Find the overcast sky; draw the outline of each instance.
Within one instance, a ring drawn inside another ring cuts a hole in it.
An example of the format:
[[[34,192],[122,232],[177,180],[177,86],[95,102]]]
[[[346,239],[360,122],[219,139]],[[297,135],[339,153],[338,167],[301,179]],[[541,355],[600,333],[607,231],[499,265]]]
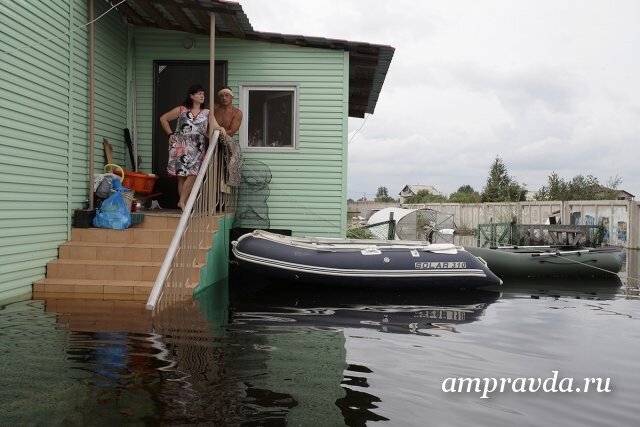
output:
[[[380,185],[396,196],[405,184],[429,184],[448,195],[467,183],[481,192],[496,154],[502,158],[512,176],[529,190],[537,191],[554,171],[567,181],[579,174],[593,174],[603,185],[618,175],[622,180],[621,187],[640,198],[640,147],[640,1],[488,1],[334,0],[312,1],[288,0],[239,0],[255,30],[343,39],[394,46],[396,51],[374,113],[367,120],[350,118],[348,196],[355,199],[366,193],[372,199]]]

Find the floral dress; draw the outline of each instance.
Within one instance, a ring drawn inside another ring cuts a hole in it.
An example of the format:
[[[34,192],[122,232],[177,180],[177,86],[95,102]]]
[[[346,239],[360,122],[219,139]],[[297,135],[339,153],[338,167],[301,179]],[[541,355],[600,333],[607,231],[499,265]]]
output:
[[[167,167],[167,171],[170,176],[182,176],[197,175],[205,156],[206,139],[208,123],[209,109],[203,109],[195,118],[188,108],[181,106],[178,120],[173,140],[169,147],[169,158]]]

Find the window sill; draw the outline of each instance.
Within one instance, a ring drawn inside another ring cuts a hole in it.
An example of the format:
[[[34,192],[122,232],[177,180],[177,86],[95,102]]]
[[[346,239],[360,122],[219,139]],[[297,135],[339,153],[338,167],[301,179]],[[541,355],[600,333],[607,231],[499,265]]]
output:
[[[296,147],[243,147],[242,150],[244,152],[259,152],[263,153],[276,152],[297,152],[300,150]]]

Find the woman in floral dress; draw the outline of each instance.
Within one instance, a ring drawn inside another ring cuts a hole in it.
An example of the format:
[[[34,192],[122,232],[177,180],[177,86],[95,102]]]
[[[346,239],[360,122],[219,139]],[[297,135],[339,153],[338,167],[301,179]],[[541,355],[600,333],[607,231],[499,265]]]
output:
[[[170,176],[176,176],[178,180],[179,208],[184,209],[197,175],[204,159],[206,142],[208,135],[209,110],[205,102],[205,89],[200,85],[193,85],[188,89],[188,93],[184,103],[159,117],[163,130],[168,134],[169,156],[167,171]],[[176,131],[172,131],[169,122],[177,119]],[[226,132],[214,122],[214,129],[218,129],[222,135]]]

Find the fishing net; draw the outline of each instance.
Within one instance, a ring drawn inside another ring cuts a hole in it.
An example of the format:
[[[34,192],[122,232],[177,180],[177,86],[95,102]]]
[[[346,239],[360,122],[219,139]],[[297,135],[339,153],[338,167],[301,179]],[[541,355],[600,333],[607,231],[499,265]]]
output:
[[[270,229],[269,209],[267,201],[270,194],[269,183],[271,182],[272,176],[270,169],[265,163],[252,159],[246,159],[243,164],[242,177],[239,189],[236,214],[235,218],[234,227],[241,228]]]

